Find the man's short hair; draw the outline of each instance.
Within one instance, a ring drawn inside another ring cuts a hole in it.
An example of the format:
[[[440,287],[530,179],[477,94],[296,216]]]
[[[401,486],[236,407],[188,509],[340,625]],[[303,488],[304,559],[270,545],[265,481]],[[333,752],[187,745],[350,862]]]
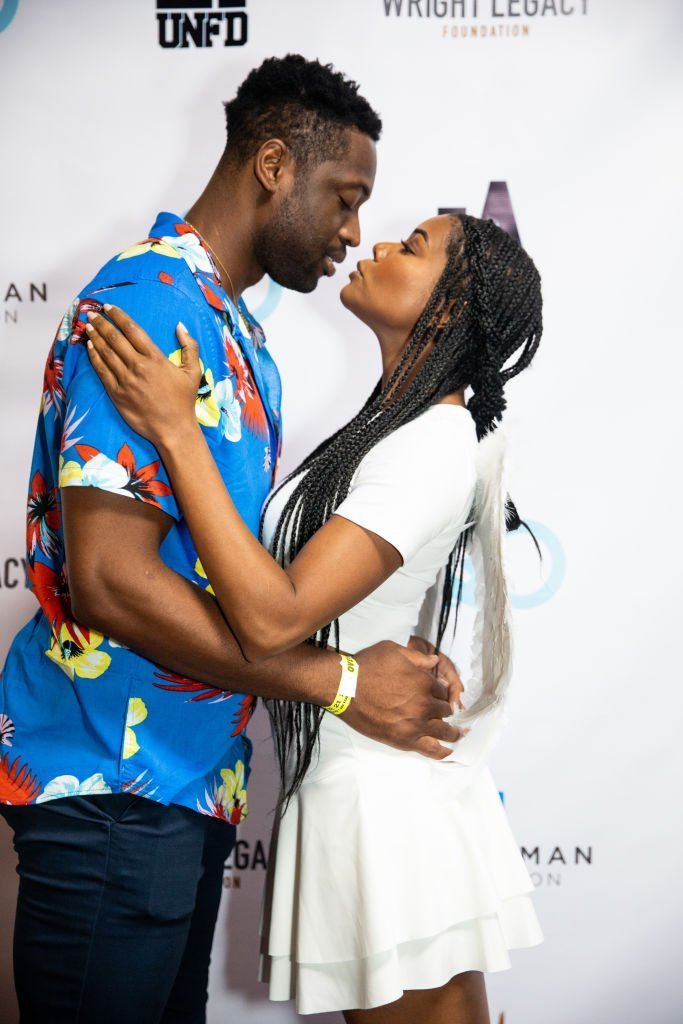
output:
[[[363,96],[358,94],[358,84],[335,70],[331,64],[322,65],[318,60],[310,61],[298,54],[289,54],[282,58],[269,57],[257,68],[252,70],[240,86],[234,99],[225,104],[227,132],[226,159],[239,165],[253,156],[264,142],[271,138],[281,138],[288,146],[299,165],[342,157],[344,149],[344,130],[351,128],[366,134],[375,142],[379,139],[382,126],[380,118]]]

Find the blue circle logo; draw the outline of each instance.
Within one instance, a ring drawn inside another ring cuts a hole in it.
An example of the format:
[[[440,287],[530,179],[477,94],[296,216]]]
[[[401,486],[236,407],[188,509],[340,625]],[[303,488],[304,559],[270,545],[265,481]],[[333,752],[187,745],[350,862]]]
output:
[[[566,571],[566,558],[564,550],[557,536],[546,525],[528,519],[528,525],[536,537],[543,553],[543,561],[540,568],[545,568],[544,578],[536,588],[523,592],[515,591],[510,587],[509,597],[511,608],[516,609],[529,610],[540,606],[551,600],[563,583]],[[475,607],[474,584],[474,574],[471,562],[468,557],[465,562],[465,574],[463,584],[462,603],[470,607]],[[523,528],[507,535],[507,545],[521,543],[525,537],[529,548],[529,558],[537,561],[537,555],[530,539]]]
[[[7,28],[15,16],[18,6],[20,0],[0,0],[0,33]]]
[[[260,305],[251,311],[253,316],[257,321],[261,322],[271,315],[275,311],[281,300],[283,292],[283,287],[269,278],[267,292],[263,300]]]

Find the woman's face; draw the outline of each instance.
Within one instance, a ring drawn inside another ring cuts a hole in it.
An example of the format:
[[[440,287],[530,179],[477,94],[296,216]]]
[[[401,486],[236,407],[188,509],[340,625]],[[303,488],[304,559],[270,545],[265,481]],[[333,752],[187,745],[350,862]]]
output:
[[[447,256],[447,244],[453,230],[453,219],[446,214],[425,220],[403,241],[377,243],[373,249],[373,259],[361,260],[340,293],[341,303],[377,333],[390,332],[408,336],[416,323],[445,267]]]

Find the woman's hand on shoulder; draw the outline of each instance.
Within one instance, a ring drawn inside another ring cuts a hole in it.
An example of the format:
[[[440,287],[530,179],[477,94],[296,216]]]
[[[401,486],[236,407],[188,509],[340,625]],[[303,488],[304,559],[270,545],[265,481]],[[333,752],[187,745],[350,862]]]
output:
[[[109,396],[124,419],[135,431],[150,440],[160,451],[177,443],[189,431],[197,428],[195,405],[202,374],[197,343],[180,322],[176,329],[180,354],[167,358],[139,325],[116,306],[104,305],[106,316],[90,313],[87,328],[88,340],[87,347],[91,362]]]

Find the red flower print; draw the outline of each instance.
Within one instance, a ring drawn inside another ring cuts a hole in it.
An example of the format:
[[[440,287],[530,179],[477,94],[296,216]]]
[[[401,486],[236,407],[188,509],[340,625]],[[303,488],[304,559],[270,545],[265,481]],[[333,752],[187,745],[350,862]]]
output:
[[[152,776],[145,779],[149,769],[144,769],[133,779],[122,783],[122,790],[131,795],[144,795],[151,798],[158,790],[158,786],[151,786],[154,780]]]
[[[214,308],[222,312],[225,312],[225,306],[219,295],[206,283],[198,277],[196,279],[199,286],[209,304]]]
[[[264,439],[269,435],[265,410],[253,381],[247,362],[237,349],[235,343],[226,331],[225,340],[225,355],[230,374],[234,379],[234,394],[242,407],[242,422],[251,433],[257,437]]]
[[[170,285],[174,285],[174,278],[169,274],[164,271],[160,271],[158,274],[158,279],[163,283]]]
[[[158,666],[162,670],[155,673],[155,677],[167,681],[168,685],[161,683],[153,683],[157,687],[173,693],[192,693],[195,695],[188,698],[188,702],[198,702],[210,700],[214,703],[221,702],[235,696],[235,691],[209,687],[204,683],[165,670]],[[254,695],[244,695],[241,701],[233,719],[234,728],[230,737],[238,736],[246,727],[255,709],[256,699]]]
[[[59,572],[40,562],[28,563],[28,574],[30,587],[47,619],[56,638],[60,636],[61,629],[64,624],[76,643],[89,642],[90,634],[87,628],[79,626],[77,632],[73,619],[68,585],[63,567]]]
[[[211,796],[207,793],[205,797],[206,803],[204,808],[200,807],[201,813],[224,821],[236,825],[240,824],[243,819],[244,804],[237,801],[232,808],[221,803],[220,799],[214,792]]]
[[[57,488],[48,489],[41,473],[37,471],[33,477],[27,505],[27,551],[29,563],[33,565],[37,548],[49,559],[54,558],[60,547],[59,529],[61,518]]]
[[[160,460],[144,465],[138,469],[135,463],[135,458],[132,451],[128,445],[124,444],[117,454],[116,461],[126,472],[128,479],[121,482],[121,489],[130,493],[135,499],[149,503],[160,509],[161,505],[155,498],[168,496],[172,494],[171,488],[166,484],[155,479],[161,465]],[[101,459],[105,458],[99,450],[89,445],[76,444],[75,448],[86,464],[96,458]]]
[[[154,673],[156,677],[167,681],[170,685],[165,685],[161,683],[154,683],[156,687],[175,693],[195,693],[192,697],[188,698],[188,702],[199,702],[213,698],[213,702],[220,702],[233,696],[233,691],[210,687],[203,683],[178,674],[169,672],[158,666],[162,671]]]
[[[204,806],[197,800],[197,810],[201,813],[237,825],[243,821],[248,813],[247,795],[244,786],[244,764],[238,761],[234,772],[230,770],[221,770],[221,776],[224,780],[221,785],[213,784],[211,791],[205,790],[205,801]]]
[[[42,785],[32,773],[27,765],[21,765],[19,755],[15,758],[14,762],[10,765],[8,752],[0,760],[0,804],[24,805],[33,802],[40,791]]]
[[[79,302],[72,321],[72,327],[69,339],[70,344],[84,343],[86,335],[87,313],[92,312],[102,313],[103,309],[102,303],[96,300],[90,299],[84,299]],[[81,320],[81,315],[85,318]]]
[[[42,409],[44,416],[53,407],[56,413],[66,397],[62,382],[63,372],[63,360],[56,357],[55,343],[53,343],[47,359],[44,374],[42,405]]]
[[[256,697],[253,695],[245,695],[240,703],[239,708],[233,720],[234,729],[230,737],[238,736],[246,727],[255,709],[256,703]]]

